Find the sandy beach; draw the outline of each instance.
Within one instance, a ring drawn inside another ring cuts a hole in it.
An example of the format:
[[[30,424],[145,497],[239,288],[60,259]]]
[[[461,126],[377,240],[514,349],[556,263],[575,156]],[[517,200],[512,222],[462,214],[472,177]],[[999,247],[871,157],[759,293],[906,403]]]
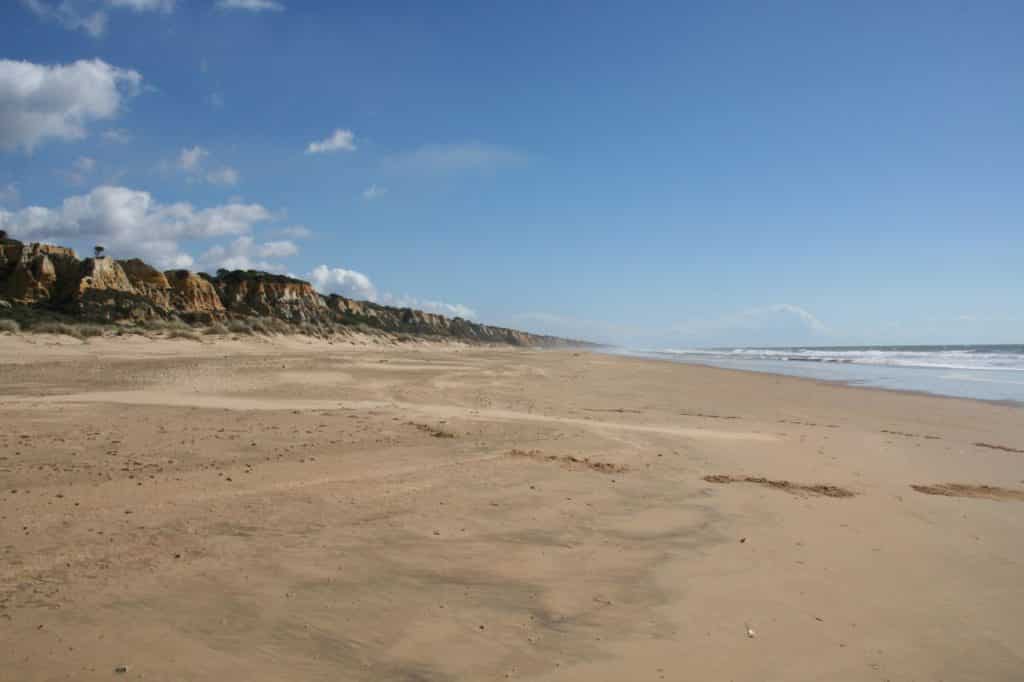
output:
[[[5,335],[0,347],[0,680],[22,681],[75,679],[216,680],[1021,680],[1024,672],[1024,412],[1020,407],[816,383],[809,380],[591,353],[409,344],[390,347],[305,341],[92,339]]]

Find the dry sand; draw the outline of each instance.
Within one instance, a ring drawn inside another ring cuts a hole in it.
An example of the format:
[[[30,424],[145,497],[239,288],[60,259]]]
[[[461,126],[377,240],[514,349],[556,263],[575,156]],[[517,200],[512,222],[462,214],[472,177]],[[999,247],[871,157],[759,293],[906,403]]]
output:
[[[0,680],[506,680],[1024,680],[1024,410],[985,403],[818,384],[798,379],[582,353],[421,346],[361,347],[302,342],[91,340],[0,336]]]

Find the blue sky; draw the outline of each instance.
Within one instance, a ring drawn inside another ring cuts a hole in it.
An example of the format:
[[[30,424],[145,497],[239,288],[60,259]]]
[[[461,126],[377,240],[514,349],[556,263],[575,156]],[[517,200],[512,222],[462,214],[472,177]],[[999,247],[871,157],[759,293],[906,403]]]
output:
[[[99,241],[118,257],[139,255],[163,267],[264,267],[310,279],[322,290],[465,315],[490,323],[641,346],[882,343],[1022,342],[1024,333],[1024,6],[1020,3],[540,3],[346,3],[291,0],[14,0],[0,10],[0,223],[15,236],[71,244],[84,251]]]

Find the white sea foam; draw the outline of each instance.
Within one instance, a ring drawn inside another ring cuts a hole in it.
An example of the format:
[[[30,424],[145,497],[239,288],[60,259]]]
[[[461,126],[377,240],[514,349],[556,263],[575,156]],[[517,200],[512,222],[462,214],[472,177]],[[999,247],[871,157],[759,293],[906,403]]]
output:
[[[1024,372],[1024,346],[975,346],[969,347],[899,348],[895,347],[877,348],[742,348],[720,349],[662,349],[651,352],[662,354],[698,358],[728,360],[834,363],[879,366],[959,370],[985,370]]]

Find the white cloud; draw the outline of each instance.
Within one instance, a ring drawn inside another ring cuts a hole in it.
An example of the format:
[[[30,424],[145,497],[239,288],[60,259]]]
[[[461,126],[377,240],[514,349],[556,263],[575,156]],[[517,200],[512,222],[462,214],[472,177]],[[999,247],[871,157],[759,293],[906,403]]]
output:
[[[283,11],[285,8],[283,4],[274,0],[218,0],[215,7],[221,10],[244,10],[256,12],[269,11]]]
[[[295,225],[284,228],[279,232],[284,236],[297,239],[303,239],[312,236],[312,232],[307,228],[301,225]]]
[[[20,194],[16,183],[9,183],[4,186],[0,186],[0,206],[5,205],[9,207],[19,204]]]
[[[178,169],[190,176],[190,181],[199,181],[204,180],[211,184],[234,186],[240,181],[240,173],[234,168],[230,166],[223,166],[203,173],[206,162],[210,157],[209,151],[199,145],[188,148],[182,149],[175,162]],[[165,170],[169,169],[170,165],[164,162],[160,166]]]
[[[504,166],[520,164],[526,162],[526,156],[520,152],[504,147],[473,142],[460,144],[428,144],[410,152],[390,156],[383,161],[384,168],[394,171],[422,173],[441,173],[478,170],[489,170]]]
[[[107,15],[101,9],[89,14],[83,14],[78,11],[74,3],[69,0],[64,0],[58,4],[51,5],[43,0],[22,0],[22,4],[44,21],[54,21],[60,24],[67,30],[82,30],[92,37],[97,38],[103,35],[106,29]]]
[[[199,146],[183,149],[180,153],[178,159],[178,167],[185,171],[194,171],[198,169],[204,158],[208,156],[210,152]]]
[[[110,129],[103,132],[102,136],[105,141],[120,144],[124,144],[130,142],[132,138],[130,133],[123,129]]]
[[[22,4],[42,20],[56,22],[68,30],[81,30],[95,38],[99,38],[105,33],[108,21],[107,9],[126,9],[138,13],[152,11],[168,14],[174,10],[177,0],[101,0],[42,0],[21,0]],[[94,7],[98,4],[102,4],[100,8],[88,12],[83,9]]]
[[[75,170],[82,173],[88,173],[95,169],[96,165],[95,159],[86,156],[82,156],[77,159],[73,165]]]
[[[285,239],[280,241],[274,241],[266,242],[259,247],[258,253],[260,257],[268,258],[277,257],[286,257],[298,254],[298,247],[292,242]]]
[[[359,272],[342,268],[330,268],[322,263],[305,276],[313,284],[314,288],[323,293],[335,293],[354,299],[374,301],[378,298],[376,288],[368,276]]]
[[[347,151],[353,151],[357,148],[354,143],[354,134],[348,130],[337,129],[328,137],[322,141],[312,142],[307,146],[306,154],[313,154],[330,152],[342,150]]]
[[[361,193],[365,200],[373,200],[381,197],[388,193],[387,188],[377,186],[375,183]]]
[[[829,328],[815,316],[805,309],[795,305],[789,304],[776,304],[768,307],[769,312],[778,314],[779,313],[788,314],[796,317],[806,326],[813,331],[820,333],[830,333]]]
[[[118,114],[125,99],[137,94],[143,77],[138,72],[113,66],[101,60],[80,60],[71,64],[51,66],[7,59],[0,61],[0,148],[12,149],[20,147],[30,152],[38,143],[50,138],[73,140],[85,137],[87,124],[93,121],[113,118]]]
[[[228,185],[236,185],[239,181],[240,176],[237,170],[231,167],[225,167],[209,172],[206,176],[207,181],[213,184]]]
[[[421,301],[417,304],[423,310],[440,314],[451,317],[459,317],[467,319],[474,319],[478,316],[475,310],[462,304],[453,304],[426,300],[428,301]]]
[[[218,92],[214,92],[209,94],[206,98],[212,108],[217,109],[223,109],[225,105],[225,100],[223,94]]]
[[[298,253],[298,247],[290,241],[276,241],[257,244],[251,236],[241,236],[228,244],[215,246],[206,251],[200,258],[200,263],[211,268],[234,270],[248,270],[253,269],[274,272],[282,272],[287,269],[282,264],[265,260],[269,258],[280,258],[292,256]]]
[[[176,0],[106,0],[107,5],[114,8],[123,8],[132,10],[136,12],[155,11],[163,13],[172,13],[175,7]]]
[[[410,308],[439,314],[451,317],[461,317],[467,319],[472,319],[477,317],[476,311],[466,305],[419,299],[403,295],[398,297],[389,294],[385,294],[380,297],[380,303],[401,308]]]
[[[115,186],[101,186],[86,194],[69,197],[57,208],[32,206],[13,212],[0,212],[0,228],[19,238],[27,240],[95,239],[104,241],[107,247],[128,256],[140,255],[162,267],[189,267],[193,259],[179,249],[178,240],[247,234],[255,223],[271,220],[271,213],[259,204],[232,203],[199,210],[188,203],[160,204],[148,192]]]
[[[441,314],[451,317],[476,318],[476,312],[468,306],[437,301],[419,299],[405,295],[397,296],[387,293],[380,294],[371,279],[361,272],[337,267],[332,268],[321,264],[308,273],[306,277],[318,291],[325,294],[334,293],[358,300],[364,300],[397,307],[411,308]]]
[[[736,313],[708,320],[694,320],[674,325],[673,331],[686,336],[712,335],[724,332],[760,330],[784,320],[796,321],[805,330],[826,336],[832,331],[813,314],[802,307],[791,304],[781,303],[744,310]]]
[[[77,186],[84,184],[96,167],[96,163],[95,159],[85,156],[81,156],[76,159],[69,171],[56,173],[62,176],[72,185]]]

